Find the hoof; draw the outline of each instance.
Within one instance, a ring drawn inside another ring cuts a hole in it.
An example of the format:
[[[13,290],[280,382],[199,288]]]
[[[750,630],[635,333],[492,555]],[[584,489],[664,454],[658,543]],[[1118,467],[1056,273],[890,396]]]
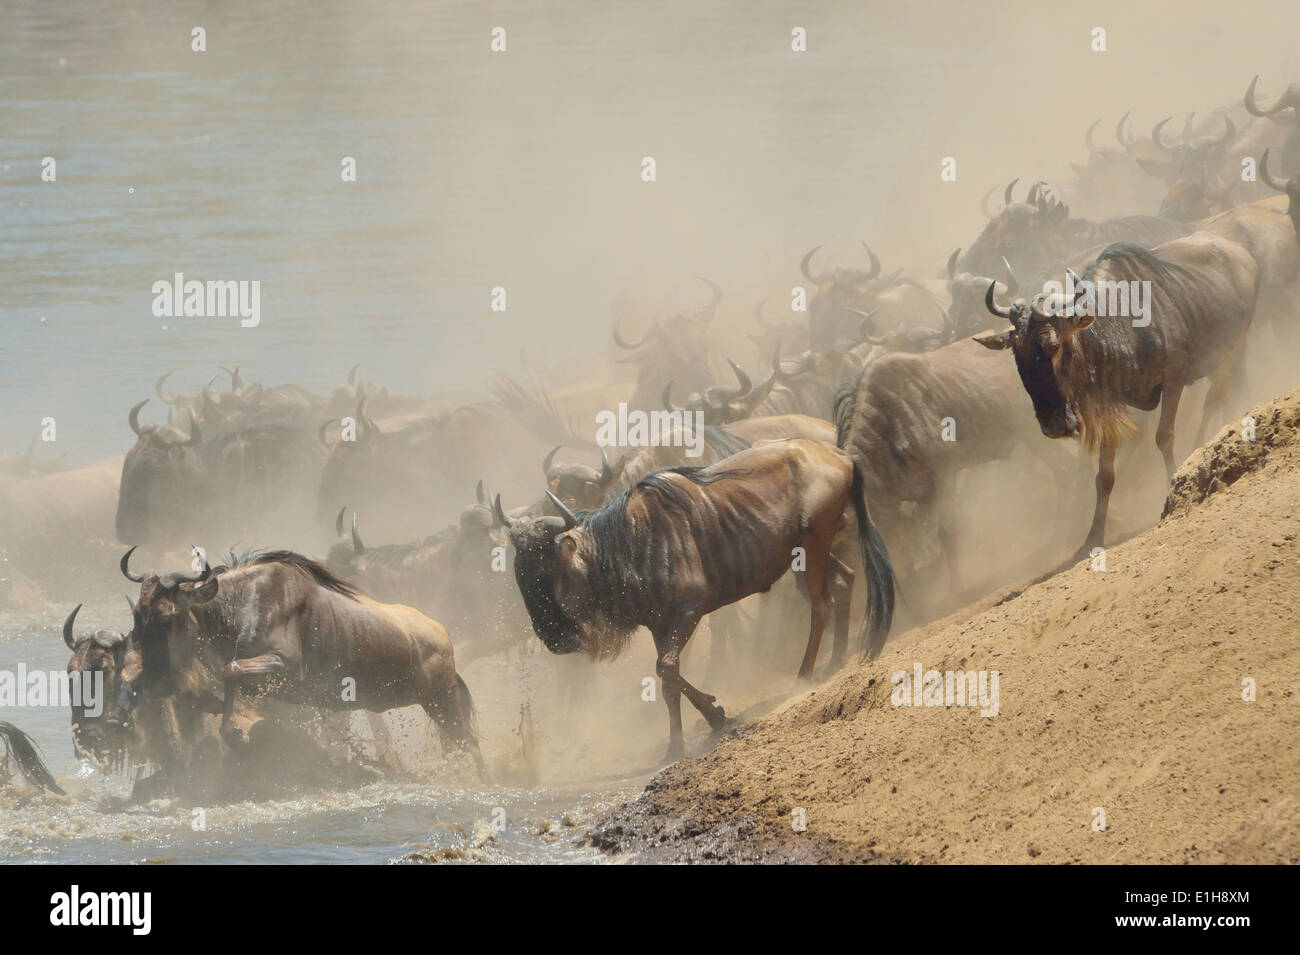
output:
[[[670,744],[661,762],[666,764],[674,762],[685,757],[684,745],[679,742]]]
[[[724,708],[720,706],[713,706],[710,712],[706,714],[706,718],[710,726],[715,734],[725,729],[728,723]]]

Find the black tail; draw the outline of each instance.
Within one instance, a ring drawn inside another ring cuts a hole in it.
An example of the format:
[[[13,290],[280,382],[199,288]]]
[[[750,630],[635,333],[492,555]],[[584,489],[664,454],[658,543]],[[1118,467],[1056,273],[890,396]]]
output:
[[[479,729],[476,709],[469,688],[461,676],[457,673],[458,693],[458,701],[461,708],[461,714],[465,731],[470,740],[477,740],[479,736]]]
[[[852,502],[857,517],[859,541],[864,570],[867,576],[868,610],[861,627],[859,642],[860,651],[865,658],[872,659],[878,657],[891,627],[893,618],[896,584],[893,568],[884,541],[870,519],[865,494],[865,485],[861,465],[855,459],[853,467]]]
[[[38,747],[33,739],[14,725],[6,722],[0,722],[0,739],[3,743],[6,753],[12,753],[23,776],[29,781],[59,795],[65,795],[45,765]]]

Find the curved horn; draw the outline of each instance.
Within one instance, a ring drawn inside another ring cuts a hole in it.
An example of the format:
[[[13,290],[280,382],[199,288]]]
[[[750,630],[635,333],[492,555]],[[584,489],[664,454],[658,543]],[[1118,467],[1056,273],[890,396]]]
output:
[[[612,326],[612,334],[615,342],[619,347],[629,351],[637,349],[652,339],[658,331],[658,325],[652,325],[643,337],[638,342],[630,343],[622,337],[616,324]]]
[[[219,398],[210,388],[219,375],[214,375],[204,386],[202,390],[202,396],[206,405],[217,406],[219,402]]]
[[[486,503],[486,495],[483,480],[479,478],[475,489],[476,503],[482,505]]]
[[[994,219],[997,215],[989,209],[988,200],[996,190],[996,186],[991,186],[981,199],[980,206],[982,212],[988,220]]]
[[[365,547],[359,535],[357,527],[357,520],[355,510],[352,515],[351,528],[351,536],[354,554],[358,556],[364,553]]]
[[[1287,192],[1287,181],[1276,178],[1268,171],[1268,158],[1271,147],[1265,149],[1259,163],[1259,168],[1261,176],[1267,185],[1276,190],[1283,192]]]
[[[334,419],[329,419],[322,423],[318,431],[318,438],[320,442],[327,450],[331,450],[332,446],[327,440],[325,434],[326,430],[333,424]]]
[[[613,470],[608,458],[605,448],[602,445],[601,450],[602,461],[600,483],[603,485],[608,483],[613,478],[614,474]]]
[[[1115,130],[1115,137],[1120,146],[1127,150],[1136,144],[1137,137],[1130,138],[1125,135],[1124,128],[1132,110],[1125,112],[1116,125]]]
[[[192,408],[189,408],[189,415],[190,432],[189,437],[183,444],[186,446],[195,446],[200,443],[202,436],[196,416]]]
[[[142,583],[146,578],[142,575],[137,576],[131,573],[129,569],[129,559],[137,546],[132,546],[123,556],[120,561],[119,566],[121,572],[127,579],[137,583]]]
[[[733,392],[726,389],[718,389],[725,401],[733,400],[745,397],[752,391],[753,387],[752,381],[740,366],[733,360],[728,357],[727,361],[737,379],[739,387]]]
[[[762,298],[756,305],[754,311],[754,318],[764,327],[768,329],[774,329],[778,326],[766,319],[763,313],[763,308],[768,298]]]
[[[1013,323],[1019,311],[1015,307],[1002,308],[997,305],[994,299],[994,293],[997,282],[990,282],[985,298],[986,309],[992,314],[1003,318]]]
[[[780,346],[779,342],[773,353],[772,367],[773,375],[776,380],[783,383],[787,383],[792,380],[811,371],[816,364],[817,356],[811,353],[803,357],[795,371],[787,372],[781,367]]]
[[[864,312],[858,309],[846,306],[846,310],[859,316],[862,320],[859,326],[859,335],[860,339],[873,345],[884,345],[889,337],[887,333],[877,336],[873,336],[870,331],[874,326],[874,317],[877,310],[869,312]]]
[[[1002,260],[1008,279],[1006,284],[1008,296],[1015,296],[1019,290],[1018,281],[1008,260],[1003,255]]]
[[[492,506],[494,526],[508,528],[512,526],[513,522],[505,515],[502,506],[500,493],[493,498]]]
[[[1230,114],[1225,109],[1224,113],[1225,121],[1225,130],[1223,136],[1213,144],[1217,146],[1226,146],[1236,139],[1236,128]]]
[[[62,629],[63,639],[68,648],[75,652],[76,644],[73,634],[73,627],[74,621],[83,604],[78,604],[65,621]]]
[[[1009,182],[1004,191],[1004,206],[1009,206],[1012,202],[1012,198],[1013,190],[1019,180],[1018,177]]]
[[[1158,147],[1168,152],[1173,152],[1176,147],[1167,145],[1161,140],[1161,131],[1164,126],[1171,121],[1173,117],[1169,116],[1157,123],[1153,128],[1151,136],[1153,143]]]
[[[944,337],[950,340],[955,338],[957,328],[948,308],[941,303],[937,303],[943,317],[943,327],[942,332]]]
[[[1262,118],[1274,115],[1284,108],[1282,98],[1269,110],[1265,111],[1258,106],[1256,98],[1256,88],[1260,76],[1256,75],[1252,80],[1245,94],[1244,103],[1246,109],[1251,115]]]
[[[554,457],[562,446],[556,446],[544,457],[543,464],[544,476],[549,480],[551,473],[551,467]]]
[[[130,427],[138,437],[142,436],[142,431],[138,420],[139,412],[149,399],[145,399],[132,407],[129,412],[128,419]]]
[[[947,275],[949,280],[955,279],[957,262],[961,252],[960,246],[951,254],[947,262]]]
[[[1029,204],[1041,207],[1042,203],[1041,181],[1035,181],[1031,186],[1025,201]]]
[[[711,321],[716,314],[716,310],[723,297],[723,290],[718,284],[709,279],[699,275],[695,275],[695,277],[709,286],[712,292],[712,297],[709,305],[701,309],[701,313],[706,313],[708,318],[702,319],[706,322]]]
[[[577,517],[572,513],[562,501],[547,489],[546,494],[552,503],[559,511],[565,522],[564,530],[569,530],[578,525]]]
[[[197,546],[192,545],[191,549],[195,556],[199,557],[201,561],[201,569],[196,575],[189,575],[177,573],[168,575],[165,584],[169,588],[185,583],[200,583],[206,581],[211,575],[211,568],[206,558]]]
[[[807,252],[802,259],[800,263],[800,269],[805,278],[814,285],[819,285],[827,277],[825,272],[821,276],[815,277],[810,273],[811,259],[820,249],[820,244]]]
[[[343,518],[348,506],[344,504],[336,516],[335,525],[336,538],[341,538],[343,535]]]
[[[867,276],[868,279],[875,279],[879,274],[881,270],[881,264],[878,258],[870,246],[864,241],[861,243],[869,258],[870,264],[870,271]]]
[[[1085,134],[1085,142],[1090,153],[1096,152],[1096,146],[1093,140],[1093,133],[1102,120],[1098,117],[1088,128]]]
[[[160,400],[167,404],[172,405],[176,404],[181,398],[174,392],[164,392],[162,387],[164,382],[174,371],[169,371],[157,379],[155,386],[155,391]]]

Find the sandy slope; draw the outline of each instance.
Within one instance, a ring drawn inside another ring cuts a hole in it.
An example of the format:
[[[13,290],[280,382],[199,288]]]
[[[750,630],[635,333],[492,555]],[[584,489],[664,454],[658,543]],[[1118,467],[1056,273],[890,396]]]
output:
[[[659,774],[640,798],[602,817],[588,837],[597,845],[639,860],[711,860],[1052,863],[1300,862],[1300,450],[1299,389],[1249,411],[1257,423],[1256,442],[1246,443],[1236,428],[1226,429],[1180,468],[1161,524],[1108,550],[1105,573],[1081,565],[1040,583],[1003,591],[950,617],[892,640],[880,660],[841,675],[745,728],[703,758],[683,760]],[[894,707],[891,674],[920,662],[926,669],[999,670],[999,714],[988,719],[965,707]],[[806,812],[807,831],[793,832],[792,809]],[[1243,678],[1256,680],[1257,700],[1243,701]],[[1105,810],[1105,831],[1092,826],[1098,806]]]

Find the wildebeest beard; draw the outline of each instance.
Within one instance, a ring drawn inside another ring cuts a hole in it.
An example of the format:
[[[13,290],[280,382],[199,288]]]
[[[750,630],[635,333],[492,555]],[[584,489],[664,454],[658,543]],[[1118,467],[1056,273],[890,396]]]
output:
[[[654,471],[600,509],[576,515],[578,522],[573,534],[586,569],[589,602],[580,621],[565,611],[555,596],[555,574],[560,558],[556,539],[563,526],[558,518],[541,518],[510,532],[516,551],[515,576],[536,633],[553,653],[583,652],[599,660],[615,659],[624,649],[638,626],[651,624],[663,607],[654,606],[655,585],[677,573],[670,547],[665,554],[648,545],[653,535],[668,533],[666,528],[648,527],[630,519],[626,509],[630,496],[637,492],[658,494],[669,508],[692,509],[692,500],[667,477],[678,474],[702,486],[745,472],[732,469],[713,473],[697,467],[671,467]]]
[[[601,605],[584,620],[575,620],[563,610],[555,594],[554,572],[559,558],[555,537],[558,531],[544,519],[511,534],[516,550],[514,565],[516,581],[536,634],[550,651],[557,654],[580,652],[599,660],[615,659],[626,646],[637,625],[614,622]],[[583,514],[584,525],[591,514]]]

